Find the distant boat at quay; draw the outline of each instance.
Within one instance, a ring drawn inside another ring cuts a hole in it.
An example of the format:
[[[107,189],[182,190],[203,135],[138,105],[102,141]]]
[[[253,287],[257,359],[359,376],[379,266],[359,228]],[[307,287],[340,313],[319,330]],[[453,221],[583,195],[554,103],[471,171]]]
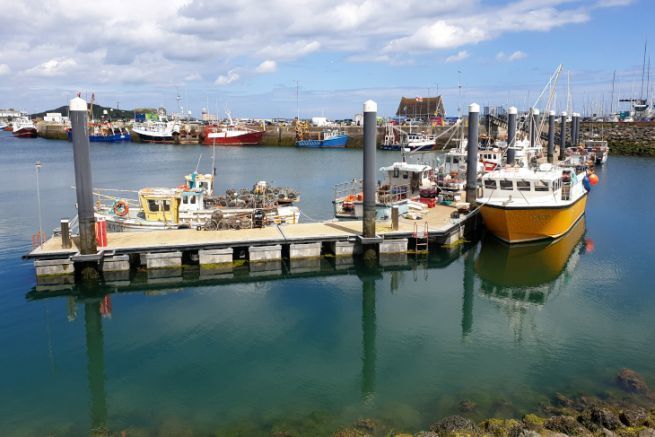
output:
[[[119,127],[115,127],[110,123],[105,123],[101,124],[93,124],[89,125],[89,138],[90,142],[105,142],[109,143],[126,142],[131,141],[131,133],[125,128]],[[67,132],[68,140],[72,142],[72,129],[68,129]]]
[[[306,148],[344,148],[347,144],[349,137],[346,133],[337,129],[333,129],[331,130],[325,130],[319,133],[319,139],[300,139],[296,141],[296,146]]]
[[[176,120],[170,121],[164,118],[157,121],[148,121],[140,123],[135,123],[132,128],[132,132],[136,135],[139,142],[156,143],[178,143],[180,135],[180,124]]]
[[[256,129],[243,125],[238,124],[232,119],[230,111],[225,110],[228,118],[228,122],[225,126],[217,124],[205,126],[202,137],[202,143],[206,145],[228,145],[232,146],[253,145],[257,145],[261,143],[265,131],[261,129]]]
[[[24,138],[36,138],[37,134],[36,128],[33,122],[29,118],[23,118],[15,119],[12,123],[13,128],[12,132],[14,136]]]
[[[206,145],[229,145],[233,146],[250,145],[256,145],[260,144],[263,138],[264,132],[263,130],[257,130],[242,126],[233,125],[223,126],[212,125],[204,127],[203,138],[202,143]]]
[[[383,150],[399,151],[405,149],[409,149],[409,151],[424,151],[431,150],[436,146],[436,141],[434,137],[421,132],[413,133],[412,134],[410,125],[410,132],[406,132],[400,128],[388,122],[386,129],[385,137],[379,148]]]

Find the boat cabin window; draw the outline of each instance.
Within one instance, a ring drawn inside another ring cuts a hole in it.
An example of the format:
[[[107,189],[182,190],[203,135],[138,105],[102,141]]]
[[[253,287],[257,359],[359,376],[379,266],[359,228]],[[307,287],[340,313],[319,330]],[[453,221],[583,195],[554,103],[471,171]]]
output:
[[[200,186],[201,189],[207,190],[209,187],[209,186],[208,182],[200,182],[199,186]]]
[[[408,176],[408,172],[403,172],[403,179],[408,179],[409,175]]]
[[[196,196],[194,195],[195,196],[190,196],[189,200],[191,204],[196,204]]]
[[[500,185],[500,189],[503,190],[513,190],[513,181],[511,180],[501,180],[499,181]]]
[[[535,186],[535,191],[549,191],[550,187],[550,185],[549,181],[539,180],[537,182],[536,180],[534,184]]]
[[[484,182],[484,187],[488,189],[495,189],[497,188],[497,184],[496,180],[488,179],[487,178]]]
[[[170,202],[169,200],[165,200],[161,203],[163,203],[163,211],[170,211],[171,207]]]
[[[398,178],[400,175],[400,171],[397,167],[395,168],[394,168],[393,172],[393,176],[394,178]]]
[[[530,191],[530,182],[525,180],[520,180],[516,182],[517,190],[522,191]]]
[[[155,200],[149,199],[148,202],[148,207],[151,212],[157,212],[160,210],[159,205],[159,203]]]

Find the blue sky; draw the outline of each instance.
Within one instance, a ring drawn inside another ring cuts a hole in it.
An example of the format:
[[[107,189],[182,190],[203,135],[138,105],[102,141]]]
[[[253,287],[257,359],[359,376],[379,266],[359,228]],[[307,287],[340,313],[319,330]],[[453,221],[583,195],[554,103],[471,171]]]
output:
[[[228,107],[236,117],[292,117],[296,111],[296,80],[300,82],[300,116],[351,117],[361,110],[361,103],[370,98],[378,101],[381,115],[392,115],[401,96],[435,95],[437,86],[445,99],[447,113],[455,116],[458,104],[457,81],[462,78],[463,107],[474,101],[481,104],[527,106],[535,98],[560,62],[570,74],[575,111],[609,106],[612,72],[617,71],[617,95],[628,97],[639,93],[644,39],[650,39],[654,48],[655,0],[441,0],[437,2],[376,0],[270,0],[266,2],[251,0],[212,1],[208,0],[102,0],[84,3],[73,0],[55,0],[45,3],[35,0],[0,0],[4,16],[13,18],[0,28],[0,107],[13,107],[35,112],[65,104],[78,90],[85,95],[95,93],[98,104],[127,108],[164,105],[170,110],[177,109],[176,94],[181,94],[183,107],[197,115],[207,104],[212,113]],[[558,109],[563,109],[567,74],[559,80]]]

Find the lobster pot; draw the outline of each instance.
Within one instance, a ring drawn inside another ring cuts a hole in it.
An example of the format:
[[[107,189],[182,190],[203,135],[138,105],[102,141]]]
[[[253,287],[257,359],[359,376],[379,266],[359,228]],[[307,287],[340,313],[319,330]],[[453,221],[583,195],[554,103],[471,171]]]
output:
[[[96,242],[98,247],[107,247],[107,221],[103,218],[98,218],[95,224],[96,238]]]

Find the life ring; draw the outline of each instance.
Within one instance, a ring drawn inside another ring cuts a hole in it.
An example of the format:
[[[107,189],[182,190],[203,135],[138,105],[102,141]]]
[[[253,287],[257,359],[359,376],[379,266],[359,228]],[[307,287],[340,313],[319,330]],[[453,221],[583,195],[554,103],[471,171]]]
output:
[[[113,206],[113,210],[114,214],[120,217],[124,217],[128,215],[129,209],[128,203],[124,200],[122,199],[117,201],[116,201]]]

